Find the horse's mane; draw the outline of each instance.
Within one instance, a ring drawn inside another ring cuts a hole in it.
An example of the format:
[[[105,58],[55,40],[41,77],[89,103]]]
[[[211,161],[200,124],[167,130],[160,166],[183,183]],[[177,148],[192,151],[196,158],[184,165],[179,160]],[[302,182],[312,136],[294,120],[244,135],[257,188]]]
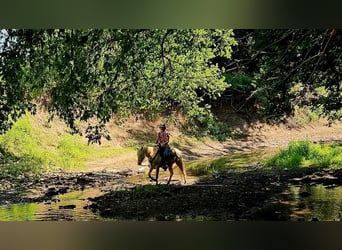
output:
[[[153,146],[146,146],[142,147],[142,150],[144,150],[145,155],[149,155],[150,156],[154,155],[157,151],[158,150],[157,147]]]

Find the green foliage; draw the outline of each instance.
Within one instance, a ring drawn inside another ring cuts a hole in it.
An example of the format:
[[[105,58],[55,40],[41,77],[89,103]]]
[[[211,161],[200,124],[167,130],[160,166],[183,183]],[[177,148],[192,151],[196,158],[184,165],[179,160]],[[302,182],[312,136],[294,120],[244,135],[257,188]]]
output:
[[[12,129],[4,135],[0,136],[0,147],[3,153],[3,162],[7,164],[2,165],[2,176],[11,175],[17,176],[21,173],[28,172],[39,172],[43,165],[47,165],[47,155],[49,155],[49,152],[43,152],[39,150],[39,143],[36,136],[33,132],[33,128],[32,127],[28,116],[24,116],[24,117],[14,124]]]
[[[210,112],[199,108],[206,98],[216,99],[228,86],[223,77],[223,70],[210,60],[217,56],[229,58],[231,53],[231,46],[235,43],[232,30],[206,30],[202,29],[186,30],[156,30],[7,30],[7,34],[3,47],[2,60],[0,64],[0,75],[2,75],[2,92],[15,94],[15,89],[10,88],[15,85],[20,94],[15,98],[25,106],[37,99],[46,106],[50,112],[58,115],[65,120],[72,129],[76,127],[75,120],[87,120],[92,117],[98,118],[100,122],[106,123],[115,114],[119,117],[125,117],[131,114],[141,113],[149,116],[166,112],[180,111],[193,117],[202,112]],[[7,103],[8,110],[16,110],[16,103]],[[8,120],[7,112],[0,120],[4,122]]]
[[[58,154],[57,156],[56,165],[64,169],[71,169],[81,167],[85,165],[85,161],[89,156],[90,152],[90,148],[77,136],[69,135],[71,134],[65,134],[61,139],[58,144],[57,149]]]
[[[59,135],[52,135],[42,131],[42,128],[33,126],[31,115],[27,114],[20,118],[6,134],[0,136],[1,161],[0,166],[1,177],[5,177],[9,175],[15,176],[27,172],[39,173],[40,171],[59,168],[68,169],[78,168],[84,166],[86,160],[94,156],[105,157],[111,154],[107,149],[100,152],[94,148],[88,147],[85,141],[79,136],[66,133]]]
[[[338,167],[342,166],[342,149],[341,145],[326,145],[314,144],[308,141],[295,141],[290,143],[288,147],[280,152],[280,153],[265,161],[265,165],[280,168],[296,168],[296,167],[312,165],[323,167]]]
[[[209,113],[208,113],[198,119],[201,127],[204,131],[205,135],[208,135],[220,141],[224,141],[226,139],[231,136],[231,130],[222,122],[217,121],[213,115]]]
[[[243,91],[243,92],[247,91],[251,91],[255,86],[254,82],[253,84],[253,79],[251,76],[244,74],[240,73],[228,72],[230,73],[225,73],[225,81],[231,85],[230,89],[232,90],[239,91]]]
[[[319,120],[320,116],[322,115],[322,111],[320,109],[314,110],[313,110],[308,107],[301,107],[295,106],[294,109],[294,118],[296,122],[302,125],[315,121]]]
[[[255,107],[257,113],[263,117],[269,118],[269,120],[280,121],[293,113],[295,106],[316,108],[321,109],[320,115],[324,115],[334,119],[341,119],[342,110],[340,105],[342,101],[341,88],[341,78],[340,74],[342,62],[341,53],[341,30],[335,29],[317,30],[284,29],[280,30],[233,30],[238,44],[232,52],[232,58],[224,64],[228,73],[226,79],[236,88],[232,95],[232,100],[237,95],[242,97],[250,106]]]
[[[26,156],[22,157],[16,157],[11,154],[6,152],[5,154],[1,155],[0,160],[0,179],[3,178],[15,178],[23,174],[29,173],[34,174],[39,174],[39,173],[42,169],[41,164],[40,166],[40,161],[31,157]]]

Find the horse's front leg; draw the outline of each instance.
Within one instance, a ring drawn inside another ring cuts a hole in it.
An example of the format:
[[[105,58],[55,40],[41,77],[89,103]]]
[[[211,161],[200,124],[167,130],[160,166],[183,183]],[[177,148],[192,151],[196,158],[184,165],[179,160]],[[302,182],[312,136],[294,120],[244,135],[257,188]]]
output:
[[[156,168],[156,177],[155,182],[156,180],[156,185],[158,185],[158,181],[159,171],[160,167],[158,165]]]
[[[148,173],[148,177],[153,181],[156,181],[156,179],[151,176],[151,173],[153,169],[151,166]]]

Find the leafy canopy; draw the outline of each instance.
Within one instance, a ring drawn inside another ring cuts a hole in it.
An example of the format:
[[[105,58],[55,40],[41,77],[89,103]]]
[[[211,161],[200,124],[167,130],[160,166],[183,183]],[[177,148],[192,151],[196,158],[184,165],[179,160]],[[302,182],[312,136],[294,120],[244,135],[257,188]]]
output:
[[[0,70],[1,112],[0,116],[1,124],[0,131],[4,132],[11,124],[11,120],[15,120],[28,108],[34,111],[34,106],[37,101],[46,106],[51,114],[56,114],[65,120],[70,127],[76,129],[75,120],[86,121],[94,116],[101,122],[106,123],[115,114],[122,118],[132,114],[158,114],[164,112],[180,111],[194,117],[208,111],[202,104],[204,98],[216,98],[229,86],[224,80],[222,70],[210,60],[218,56],[229,58],[235,41],[231,30],[206,30],[202,29],[190,30],[92,30],[5,30],[1,32],[2,37]]]
[[[243,107],[248,107],[247,102],[263,117],[283,119],[292,114],[296,106],[302,107],[307,106],[313,109],[322,110],[322,114],[332,119],[342,119],[342,96],[341,92],[342,82],[341,66],[342,62],[342,30],[336,29],[317,30],[287,29],[276,30],[272,29],[261,30],[233,30],[238,44],[234,49],[231,59],[221,60],[226,69],[226,78],[232,83],[232,87],[227,90],[233,97],[235,103],[242,99],[243,103],[239,105],[235,104],[239,110]]]

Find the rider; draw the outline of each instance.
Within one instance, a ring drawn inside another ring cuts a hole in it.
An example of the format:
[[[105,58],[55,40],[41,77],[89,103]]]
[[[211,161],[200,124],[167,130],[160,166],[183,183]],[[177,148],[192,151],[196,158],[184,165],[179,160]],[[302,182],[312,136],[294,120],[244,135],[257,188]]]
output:
[[[162,167],[165,171],[168,168],[167,163],[167,159],[169,155],[170,150],[169,141],[169,133],[166,129],[166,125],[163,123],[159,125],[160,130],[157,136],[156,143],[159,147],[160,155],[162,159],[161,161],[162,165]]]

